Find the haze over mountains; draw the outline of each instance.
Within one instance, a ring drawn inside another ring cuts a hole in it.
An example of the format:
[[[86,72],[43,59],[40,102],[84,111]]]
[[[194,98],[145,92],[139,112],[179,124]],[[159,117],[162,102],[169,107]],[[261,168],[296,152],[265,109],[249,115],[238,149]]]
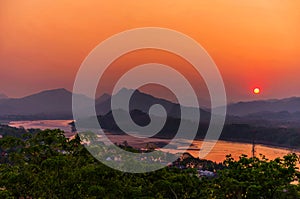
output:
[[[72,119],[72,93],[65,89],[56,89],[52,90],[47,90],[22,98],[7,98],[3,94],[0,102],[0,119],[16,120],[21,119]],[[241,123],[253,123],[257,121],[264,123],[265,121],[280,122],[278,123],[286,122],[299,123],[300,119],[300,97],[292,97],[292,98],[243,102],[233,103],[228,105],[227,120],[232,123],[236,122]],[[176,118],[180,118],[180,106],[177,104],[164,99],[158,98],[148,94],[136,90],[130,102],[130,111],[137,110],[147,113],[150,107],[154,104],[161,104],[165,109],[170,117]],[[105,94],[96,100],[96,111],[98,115],[105,115],[111,111],[111,95]],[[210,117],[210,112],[200,108],[202,120],[208,120]],[[84,109],[84,102],[91,99],[82,95],[76,95],[82,100],[83,104],[81,108]],[[126,89],[122,89],[115,95],[122,95],[127,93],[131,90]],[[189,107],[182,107],[187,110],[194,111]],[[190,119],[188,120],[193,120],[192,114]]]
[[[287,112],[291,113],[300,112],[300,97],[292,97],[290,98],[281,99],[263,100],[255,101],[241,102],[230,104],[228,105],[227,110],[228,114],[232,115],[241,116],[246,116],[246,115],[258,113],[263,112]]]
[[[53,90],[48,90],[21,98],[10,98],[0,101],[0,117],[4,118],[29,118],[54,119],[56,118],[61,119],[68,119],[72,118],[72,93],[64,89],[55,89]]]
[[[145,113],[147,113],[148,112],[150,107],[155,104],[159,104],[163,106],[169,116],[175,118],[180,118],[180,105],[176,103],[160,98],[155,97],[151,95],[141,92],[138,90],[132,90],[124,88],[123,88],[115,95],[121,100],[127,96],[132,92],[133,92],[130,102],[129,111],[135,110],[139,110]],[[111,111],[111,98],[109,95],[105,94],[100,97],[100,98],[96,100],[96,110],[98,115],[104,115]],[[182,106],[181,108],[190,113],[185,119],[189,120],[193,120],[194,118],[193,114],[194,108]],[[200,108],[201,119],[206,120],[210,119],[210,112]]]
[[[300,127],[300,97],[293,97],[289,98],[280,99],[262,100],[244,102],[232,103],[227,106],[227,114],[235,118],[233,122],[245,123],[254,125],[259,126],[287,127]]]
[[[285,99],[234,103],[228,106],[228,111],[231,115],[226,115],[226,122],[220,138],[223,140],[243,142],[251,142],[254,136],[257,143],[268,144],[274,144],[278,146],[298,147],[300,140],[300,115],[298,103],[300,102],[300,98],[293,97]],[[61,119],[73,119],[72,114],[72,93],[65,89],[55,89],[40,92],[36,94],[21,98],[13,99],[9,98],[0,100],[0,120],[28,120]],[[148,113],[149,107],[154,104],[161,104],[165,109],[167,113],[166,123],[161,131],[154,136],[164,138],[172,138],[177,131],[178,126],[182,122],[192,127],[195,123],[192,113],[190,118],[181,119],[180,117],[180,105],[167,100],[154,97],[136,90],[131,98],[129,107],[131,119],[137,124],[141,126],[147,125],[151,121]],[[106,94],[95,100],[95,106],[98,117],[98,120],[103,128],[110,132],[115,132],[119,134],[120,130],[114,120],[111,110],[111,96]],[[197,139],[203,139],[206,134],[211,114],[209,111],[200,108],[201,119],[197,133]],[[84,103],[92,99],[82,95],[76,95],[83,102],[80,108],[85,109]],[[123,89],[116,94],[122,99],[122,96],[133,90]],[[181,107],[188,111],[195,111],[195,108],[187,107]],[[152,119],[161,120],[161,116],[153,115]],[[120,114],[124,114],[124,110],[118,110]],[[122,124],[128,124],[126,118]],[[87,123],[90,118],[86,118]]]
[[[14,120],[19,119],[72,119],[72,93],[65,89],[55,89],[53,90],[48,90],[44,91],[28,96],[21,98],[10,98],[4,99],[0,101],[0,119],[10,119]],[[133,99],[130,104],[134,104],[134,106],[130,106],[130,110],[136,109],[144,112],[148,112],[149,107],[154,104],[160,104],[166,108],[167,113],[177,118],[180,116],[179,105],[175,103],[162,99],[153,97],[153,96],[137,91],[135,91],[133,95]],[[105,94],[95,100],[96,110],[98,115],[105,115],[111,111],[111,95]],[[83,110],[86,102],[92,99],[82,95],[76,95],[82,100],[82,108]],[[203,118],[210,118],[210,113],[201,109],[201,113]],[[116,94],[117,95],[122,96],[130,91],[127,89],[123,89]],[[188,110],[192,108],[184,107]],[[191,115],[191,119],[193,119]]]

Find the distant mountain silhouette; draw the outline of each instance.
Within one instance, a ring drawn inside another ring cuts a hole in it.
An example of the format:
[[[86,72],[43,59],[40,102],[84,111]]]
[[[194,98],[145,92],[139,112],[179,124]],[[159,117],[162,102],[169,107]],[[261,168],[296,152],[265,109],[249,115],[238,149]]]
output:
[[[264,119],[268,118],[269,120],[280,121],[284,120],[288,120],[292,121],[292,120],[296,122],[297,120],[299,123],[300,116],[300,112],[295,112],[291,113],[287,111],[274,112],[266,111],[264,112],[260,112],[249,114],[246,116],[245,117],[249,118],[248,119],[252,118],[259,119]]]
[[[60,88],[61,89],[47,90],[21,98],[9,98],[0,100],[0,118],[5,119],[72,119],[72,93],[66,89]],[[164,107],[170,117],[180,118],[180,109],[180,105],[167,100],[154,97],[148,94],[143,93],[137,90],[135,90],[130,102],[130,110],[139,110],[145,113],[148,113],[151,106],[158,103]],[[105,115],[111,111],[111,95],[105,94],[95,100],[97,115]],[[134,91],[123,88],[115,95],[121,99],[124,96]],[[210,113],[200,108],[201,114],[201,119],[206,120],[210,119]],[[194,118],[192,112],[198,109],[187,107],[181,107],[189,113],[189,119],[193,120]],[[85,102],[92,99],[82,95],[77,95],[83,103],[81,109],[85,108]]]
[[[22,98],[6,98],[0,100],[0,119],[17,120],[53,119],[73,119],[72,114],[72,94],[69,90],[62,89],[47,90]],[[300,116],[300,97],[289,98],[276,100],[264,100],[234,103],[228,105],[228,112],[226,120],[227,123],[241,123],[259,126],[291,126],[289,127],[299,126]],[[124,88],[114,95],[122,104],[124,97],[132,94],[129,105],[130,112],[134,110],[139,111],[145,114],[148,114],[151,107],[156,104],[163,106],[167,113],[168,117],[176,119],[182,118],[181,115],[181,110],[187,111],[188,115],[184,120],[188,121],[195,122],[194,113],[196,111],[200,111],[201,122],[206,123],[210,120],[211,114],[210,112],[200,108],[186,107],[164,99],[158,98],[148,94],[136,90],[126,89]],[[95,104],[97,115],[104,116],[111,112],[111,97],[109,94],[105,94],[96,99]],[[89,103],[91,99],[83,95],[77,95],[82,102],[80,107],[83,111],[86,108],[87,100]],[[160,115],[155,113],[150,113],[160,118]],[[139,116],[139,120],[144,117]]]
[[[197,110],[197,108],[191,107],[180,106],[180,105],[167,100],[161,98],[157,98],[153,96],[139,91],[140,90],[135,90],[123,88],[117,94],[116,92],[116,97],[121,100],[125,97],[129,95],[133,92],[133,94],[130,101],[129,108],[130,111],[135,110],[139,110],[145,113],[148,113],[151,106],[157,104],[159,104],[163,106],[167,113],[169,117],[177,118],[181,118],[181,113],[180,108],[181,108],[189,113],[187,117],[184,119],[193,121],[195,119],[193,113],[195,111],[200,111],[202,121],[207,121],[209,120],[211,115],[210,112],[200,108]],[[104,115],[110,112],[111,110],[111,98],[106,95],[101,97],[101,100],[98,99],[96,102],[96,107],[97,115]]]
[[[263,122],[261,126],[256,126],[257,122],[250,122],[250,124],[239,122],[235,123],[229,122],[225,124],[221,136],[220,134],[220,139],[223,140],[239,142],[252,143],[254,138],[256,144],[262,144],[286,147],[300,148],[300,128],[290,128],[283,126],[285,125],[280,126],[272,125],[266,125],[264,120],[259,119],[256,121]],[[187,127],[195,125],[195,123],[190,121],[177,119],[179,118],[168,117],[165,124],[161,130],[152,137],[159,138],[163,138],[172,139],[177,133],[179,125],[183,122]],[[110,133],[119,134],[123,134],[127,132],[135,132],[133,129],[128,131],[123,132],[116,123],[113,116],[112,112],[110,112],[102,116],[98,116],[98,120],[102,128],[106,130],[106,132]],[[141,126],[148,125],[151,121],[148,114],[143,112],[139,110],[131,110],[130,112],[131,118],[135,123]],[[200,121],[198,130],[196,135],[196,139],[204,139],[208,128],[208,123],[201,123]],[[193,136],[188,128],[180,137],[181,138],[189,139]],[[90,120],[87,120],[83,122],[80,121],[81,124],[86,124],[86,128],[93,128],[92,123],[90,123]],[[117,110],[118,114],[124,114],[124,110]],[[125,119],[120,122],[124,125],[128,124]],[[154,116],[154,120],[158,120],[161,118]],[[137,132],[138,135],[144,135],[143,132]],[[278,113],[279,117],[283,113]],[[275,123],[280,125],[280,120],[279,123]],[[300,113],[293,113],[296,114],[300,114]]]
[[[106,93],[104,93],[104,94],[100,96],[100,97],[96,99],[96,104],[100,104],[106,102],[104,101],[110,100],[111,97],[112,96]]]
[[[265,100],[251,101],[245,102],[241,102],[229,104],[227,108],[227,112],[229,115],[240,116],[245,116],[251,114],[257,113],[272,112],[281,112],[286,111],[290,113],[300,112],[300,97],[293,97],[289,98],[281,99]]]
[[[183,124],[182,138],[188,138],[193,139],[195,135],[192,134],[195,132],[195,125],[199,125],[198,131],[200,136],[204,136],[208,128],[207,123],[197,123],[187,120],[183,120],[179,118],[176,118],[169,116],[165,119],[165,123],[158,128],[163,127],[154,137],[167,138],[173,138],[178,131],[180,124]],[[128,122],[128,117],[126,117],[126,111],[119,109],[115,111],[119,115],[124,115],[123,120],[119,121],[120,123],[117,124],[113,115],[111,111],[104,115],[98,116],[98,120],[101,126],[101,128],[113,133],[119,133],[123,134],[124,132],[120,129],[118,124],[122,123],[122,126],[125,126],[126,130],[125,132],[134,132],[140,135],[148,135],[149,132],[153,136],[153,133],[151,129],[150,132],[145,131],[141,132],[142,131],[136,131],[134,127]],[[155,121],[162,121],[162,118],[151,114],[151,120],[149,114],[142,111],[134,109],[130,111],[131,118],[137,125],[141,126],[145,126],[153,122],[156,124]],[[89,129],[98,128],[98,126],[94,126],[95,124],[91,122],[89,118],[83,120],[77,121],[80,123],[81,127]]]
[[[6,94],[0,93],[0,100],[3,99],[7,99],[9,97],[5,95]]]
[[[268,144],[275,144],[279,146],[287,146],[300,147],[299,143],[300,139],[300,98],[294,97],[280,100],[265,100],[230,104],[228,108],[229,113],[236,116],[227,115],[226,122],[224,129],[221,135],[221,139],[232,141],[251,142],[254,136],[257,143]],[[211,113],[200,108],[184,107],[164,99],[154,97],[136,90],[122,89],[114,96],[122,102],[123,97],[133,93],[130,99],[129,107],[131,119],[138,125],[144,126],[151,122],[149,115],[149,108],[155,104],[159,104],[163,106],[167,113],[166,122],[162,130],[154,137],[168,138],[172,138],[177,131],[178,127],[181,122],[185,123],[188,128],[184,129],[184,138],[191,136],[189,130],[195,123],[192,112],[196,111],[200,111],[201,121],[197,121],[199,125],[197,136],[198,139],[203,139],[206,133]],[[16,99],[9,98],[0,100],[0,119],[9,119],[13,120],[20,119],[72,119],[72,93],[64,89],[54,89],[45,91],[25,97]],[[104,94],[95,101],[96,110],[98,114],[98,119],[102,127],[111,132],[122,133],[115,121],[111,109],[111,96]],[[87,106],[85,102],[93,100],[83,95],[77,95],[82,101],[82,110]],[[125,118],[121,121],[124,125],[129,124],[124,110],[120,109],[116,109],[120,115],[125,114]],[[180,108],[190,113],[187,118],[181,119]],[[150,112],[153,120],[162,121],[161,117]],[[87,125],[90,119],[87,118]]]
[[[48,118],[55,119],[62,119],[60,118],[68,119],[72,119],[72,93],[64,89],[56,89],[52,90],[48,90],[35,94],[26,97],[13,99],[13,98],[6,99],[0,101],[0,117],[14,117],[27,116],[27,117],[31,116],[34,118],[40,118],[44,119]],[[83,96],[79,96],[84,100],[88,99]]]

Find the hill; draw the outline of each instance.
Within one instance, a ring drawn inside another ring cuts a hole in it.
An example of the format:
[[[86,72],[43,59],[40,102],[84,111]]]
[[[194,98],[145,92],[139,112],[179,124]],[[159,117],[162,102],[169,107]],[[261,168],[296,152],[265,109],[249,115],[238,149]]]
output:
[[[46,119],[72,119],[72,93],[66,89],[60,88],[61,89],[47,90],[21,98],[9,98],[0,100],[0,119],[16,120],[20,119],[23,120]],[[164,99],[154,97],[148,94],[143,93],[137,90],[136,89],[130,102],[130,110],[139,110],[147,113],[152,105],[157,104],[161,104],[166,109],[169,116],[179,118],[180,114],[180,105]],[[97,115],[105,115],[111,111],[111,96],[107,94],[104,94],[95,101]],[[115,96],[121,99],[125,95],[127,95],[133,91],[125,88],[119,91]],[[86,101],[93,100],[83,95],[77,95],[82,102],[81,110],[86,107]],[[210,117],[210,113],[200,108],[201,114],[201,118],[207,121]],[[196,111],[194,108],[186,107],[181,107],[188,112]],[[192,114],[190,114],[190,118],[185,119],[194,119]]]
[[[195,119],[193,116],[192,112],[196,110],[197,108],[182,106],[176,103],[160,98],[155,97],[151,95],[141,92],[138,90],[134,90],[134,91],[129,89],[123,88],[116,94],[116,98],[121,100],[132,93],[133,91],[133,94],[130,100],[129,111],[135,110],[139,110],[145,113],[148,113],[149,109],[152,105],[159,104],[163,106],[167,113],[169,117],[178,118],[180,118],[180,108],[190,113],[192,113],[184,119],[193,121]],[[110,112],[111,110],[111,97],[108,97],[107,94],[100,97],[96,102],[96,107],[97,115],[104,115]],[[201,108],[198,109],[199,110],[200,112],[202,121],[208,121],[210,118],[210,112],[205,110]]]
[[[300,112],[300,97],[293,97],[289,98],[280,99],[262,100],[244,102],[241,102],[229,104],[227,108],[227,112],[229,115],[240,116],[245,116],[249,114],[257,113],[262,112],[260,113],[267,112],[281,112],[286,111],[291,113]]]
[[[21,98],[11,98],[5,99],[0,101],[0,117],[5,119],[14,118],[51,119],[72,119],[72,93],[65,89],[55,89],[53,90],[48,90],[44,91],[31,95]],[[88,100],[89,99],[83,96],[79,96],[84,100]]]

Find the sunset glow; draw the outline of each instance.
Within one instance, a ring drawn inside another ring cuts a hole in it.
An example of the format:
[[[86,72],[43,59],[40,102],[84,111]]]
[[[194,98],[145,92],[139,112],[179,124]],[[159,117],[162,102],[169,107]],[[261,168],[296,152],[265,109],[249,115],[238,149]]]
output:
[[[116,33],[133,28],[152,26],[173,29],[189,36],[201,44],[208,52],[218,66],[225,83],[229,101],[246,100],[250,97],[249,89],[253,83],[259,82],[267,90],[261,98],[274,98],[300,95],[300,78],[297,77],[300,72],[300,25],[300,1],[281,1],[277,0],[271,1],[258,0],[250,1],[238,1],[228,0],[206,1],[191,0],[187,1],[137,1],[133,0],[123,1],[100,1],[96,0],[82,1],[67,0],[63,1],[53,1],[18,0],[14,1],[1,1],[0,6],[0,63],[1,67],[0,80],[0,91],[11,97],[20,97],[46,89],[59,88],[64,87],[71,90],[77,72],[82,62],[91,50],[101,42]],[[175,59],[171,58],[163,61],[178,67]],[[190,74],[189,78],[194,79],[192,70],[184,71]],[[130,61],[120,65],[133,65]],[[161,59],[157,55],[154,59]],[[185,70],[186,65],[180,67]]]
[[[260,88],[257,87],[253,89],[253,93],[256,94],[260,94]]]
[[[300,0],[150,0],[0,0],[0,193],[0,198],[171,198],[292,198],[300,198]]]

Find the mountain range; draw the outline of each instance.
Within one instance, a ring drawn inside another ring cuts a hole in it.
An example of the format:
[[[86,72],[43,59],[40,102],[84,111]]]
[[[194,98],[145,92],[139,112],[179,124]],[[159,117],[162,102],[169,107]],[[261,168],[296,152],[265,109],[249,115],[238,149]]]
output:
[[[192,114],[195,109],[191,107],[181,106],[179,104],[160,98],[155,97],[151,95],[141,92],[138,90],[134,90],[123,88],[116,95],[117,98],[121,100],[125,97],[129,95],[131,93],[133,93],[131,98],[130,99],[130,104],[129,109],[130,111],[135,110],[139,110],[145,113],[147,113],[152,105],[159,104],[163,106],[166,111],[168,116],[175,118],[180,118],[180,114],[181,114],[180,108],[188,113],[191,113],[184,119],[193,121],[194,119],[194,115]],[[96,100],[96,107],[97,115],[104,115],[109,112],[111,111],[111,96],[107,94],[105,94]],[[206,121],[208,121],[210,117],[210,112],[205,110],[201,108],[199,108],[199,109],[201,116],[201,120]]]
[[[3,119],[16,119],[21,118],[19,119],[25,118],[24,119],[28,118],[39,119],[39,118],[44,119],[72,119],[72,93],[64,89],[55,89],[53,90],[48,90],[44,91],[31,95],[21,98],[8,98],[0,100],[0,117]],[[82,98],[87,99],[86,97],[82,96]]]
[[[72,119],[72,93],[66,89],[60,88],[62,89],[47,90],[31,95],[21,98],[8,98],[0,100],[0,119],[10,119],[14,120],[19,119]],[[136,90],[133,94],[132,100],[129,102],[135,106],[130,106],[130,110],[137,109],[147,113],[152,104],[160,104],[166,109],[168,114],[176,118],[180,117],[180,105],[166,100],[154,97]],[[100,97],[95,100],[96,111],[98,115],[105,115],[111,111],[111,96],[107,94],[104,94]],[[133,91],[128,89],[123,88],[116,94],[121,100],[123,95]],[[210,119],[210,112],[200,109],[203,118]],[[83,95],[77,95],[83,102],[93,99],[91,99]],[[183,108],[188,111],[194,108],[184,107]],[[84,103],[81,108],[84,109]],[[187,119],[194,119],[192,117]]]
[[[228,105],[228,113],[226,120],[220,139],[225,140],[251,143],[255,137],[257,143],[266,144],[273,144],[277,146],[292,147],[300,147],[300,115],[299,108],[300,98],[295,97],[277,100],[265,100],[233,103]],[[6,98],[0,100],[0,120],[28,120],[51,119],[72,119],[72,93],[64,88],[44,91],[28,96],[21,98]],[[197,109],[190,107],[179,107],[181,105],[135,90],[122,89],[114,96],[122,100],[125,95],[133,92],[130,102],[129,110],[131,118],[137,125],[142,126],[148,125],[152,119],[160,121],[163,119],[158,115],[148,114],[150,107],[155,104],[161,104],[165,109],[168,116],[162,130],[157,133],[154,137],[167,138],[172,138],[176,133],[181,122],[186,124],[185,126],[191,127],[196,124],[192,114],[190,114],[190,118],[180,119],[180,109],[193,112]],[[111,108],[111,95],[105,94],[95,100],[95,107],[101,127],[109,132],[124,133],[115,122]],[[211,115],[210,111],[196,108],[201,111],[201,119],[197,133],[196,138],[201,139],[205,138]],[[75,95],[84,102],[91,99],[83,95]],[[128,119],[121,120],[123,125],[129,126]],[[125,114],[125,111],[121,109],[116,109],[119,115]],[[185,130],[184,138],[189,135],[189,130]],[[81,108],[85,108],[84,103]],[[87,126],[89,121],[87,117]]]
[[[300,112],[300,97],[292,97],[290,98],[280,99],[262,100],[243,102],[233,103],[228,105],[227,108],[227,113],[230,115],[241,116],[245,116],[251,114],[267,112],[287,112],[291,113]]]
[[[72,93],[66,89],[60,88],[61,89],[47,90],[21,98],[9,98],[3,97],[0,101],[0,119],[5,120],[18,120],[51,119],[72,119]],[[254,101],[232,103],[227,106],[227,122],[232,123],[246,123],[260,125],[272,125],[277,124],[281,126],[288,125],[299,125],[300,117],[300,97],[291,97],[293,98]],[[133,92],[129,109],[130,111],[139,110],[145,113],[148,113],[150,107],[155,104],[159,104],[164,107],[169,117],[176,118],[180,118],[180,108],[189,112],[196,110],[191,107],[180,107],[180,105],[170,101],[163,99],[135,90],[135,91],[123,88],[116,95],[122,99],[122,95],[126,95],[130,92]],[[97,115],[107,115],[111,110],[111,97],[109,94],[105,94],[96,99],[95,104]],[[209,110],[200,108],[201,119],[204,123],[209,120],[211,115]],[[80,95],[76,94],[83,102],[91,99],[83,95]],[[193,114],[190,114],[190,117],[184,119],[193,121]],[[79,108],[85,109],[84,105]]]

